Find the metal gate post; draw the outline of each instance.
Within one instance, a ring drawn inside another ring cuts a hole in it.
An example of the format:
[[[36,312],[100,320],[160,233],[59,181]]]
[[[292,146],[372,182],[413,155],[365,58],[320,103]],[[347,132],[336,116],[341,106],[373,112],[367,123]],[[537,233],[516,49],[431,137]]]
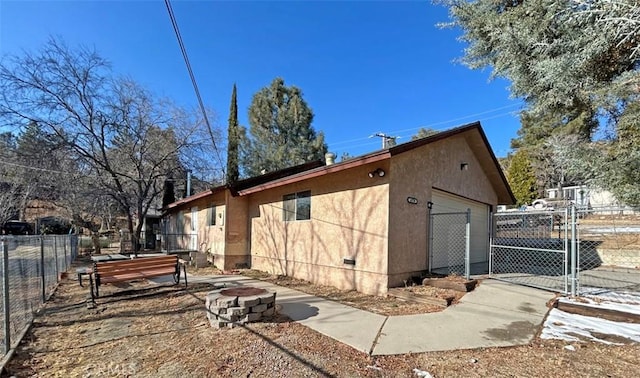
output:
[[[569,244],[568,240],[569,236],[569,209],[565,207],[564,212],[564,245],[563,262],[564,284],[564,293],[565,295],[569,293]],[[560,225],[558,228],[559,237],[562,230]]]
[[[57,238],[58,238],[56,234],[53,238],[54,244],[54,251],[55,267],[56,265],[55,270],[56,280],[57,280],[59,276],[58,257]]]
[[[9,293],[10,295],[9,284],[9,265],[8,244],[6,238],[2,237],[2,250],[3,258],[2,262],[3,268],[3,303],[4,315],[3,319],[4,333],[4,354],[6,355],[11,348],[11,340],[10,317],[10,300]]]
[[[488,272],[490,278],[493,274],[493,254],[494,236],[496,232],[495,222],[498,222],[495,218],[495,214],[492,210],[488,215],[489,219],[489,225],[490,229],[489,234],[489,244],[488,267]]]
[[[40,238],[40,252],[41,274],[41,295],[42,302],[43,304],[46,300],[46,292],[45,271],[44,250],[44,238],[42,235]]]
[[[471,267],[470,258],[470,233],[471,213],[471,209],[468,207],[466,217],[466,232],[465,255],[465,277],[468,281],[470,278],[470,271]]]
[[[578,275],[577,254],[576,219],[576,207],[572,205],[571,208],[571,295],[576,297],[577,291]]]
[[[431,274],[432,272],[433,246],[433,225],[432,206],[433,204],[430,200],[427,204],[428,210],[428,220],[429,224],[428,246],[427,258],[428,262],[427,261],[428,273]]]

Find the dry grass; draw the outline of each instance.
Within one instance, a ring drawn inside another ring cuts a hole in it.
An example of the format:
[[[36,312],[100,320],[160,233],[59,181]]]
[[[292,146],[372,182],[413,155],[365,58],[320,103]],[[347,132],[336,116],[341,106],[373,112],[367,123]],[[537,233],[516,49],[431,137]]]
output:
[[[209,326],[204,313],[204,297],[211,287],[204,284],[190,286],[187,291],[182,286],[152,287],[147,282],[138,282],[125,287],[105,287],[96,309],[86,309],[87,288],[82,288],[71,278],[62,281],[57,291],[44,308],[8,366],[5,376],[30,377],[108,377],[112,376],[159,377],[415,377],[414,369],[426,370],[436,377],[460,376],[473,377],[554,376],[558,377],[597,376],[627,377],[636,375],[640,357],[639,345],[611,346],[587,343],[576,344],[576,351],[564,349],[565,343],[535,340],[528,346],[374,357],[360,352],[279,315],[265,321],[231,329],[214,329]],[[356,294],[339,294],[323,288],[310,289],[310,284],[280,277],[261,277],[274,280],[293,288],[322,292],[329,297],[339,295],[340,301],[367,302]]]

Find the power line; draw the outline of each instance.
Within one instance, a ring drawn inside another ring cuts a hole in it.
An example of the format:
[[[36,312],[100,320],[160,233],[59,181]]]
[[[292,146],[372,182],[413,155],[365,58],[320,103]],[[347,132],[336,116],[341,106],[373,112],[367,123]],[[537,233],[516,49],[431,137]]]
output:
[[[459,117],[451,119],[409,129],[391,131],[392,134],[397,134],[409,131],[414,131],[424,127],[430,127],[442,125],[478,116],[495,112],[499,110],[521,106],[518,104],[510,104],[508,105],[484,111],[477,113]],[[343,141],[339,141],[334,143],[329,143],[332,147],[350,143],[370,139],[367,137],[360,137],[362,138],[357,138]],[[482,120],[487,120],[514,113],[511,111],[504,113],[481,119]]]
[[[473,114],[452,119],[438,122],[427,125],[422,127],[428,127],[441,125],[454,122],[459,121],[470,118],[473,118],[482,115],[495,112],[496,111],[505,109],[517,106],[521,106],[518,104],[511,104],[505,106],[485,111]],[[399,133],[416,130],[420,128],[420,127],[414,128],[402,130],[394,131],[394,133]],[[513,112],[508,112],[499,114],[502,115],[510,114]],[[488,118],[484,118],[485,120],[497,117],[495,116]]]
[[[361,137],[363,138],[350,139],[352,140],[339,141],[335,143],[328,143],[331,149],[346,149],[362,147],[376,144],[378,142],[371,142],[369,137]],[[412,131],[416,131],[424,127],[430,128],[433,126],[435,126],[461,119],[472,117],[473,115],[468,116],[448,121],[444,121],[432,124],[421,126],[416,128],[408,129],[397,131],[392,131],[391,133],[398,135],[403,138],[409,138],[411,135],[411,133],[407,134],[399,134],[402,132]],[[515,113],[512,111],[509,112],[501,113],[493,115],[489,117],[480,118],[479,121],[484,121],[501,117],[508,115],[512,115]],[[357,144],[352,143],[354,142],[363,141],[367,140],[368,142]],[[441,129],[436,129],[436,131],[442,131],[447,128],[439,128]],[[489,113],[493,111],[488,111],[481,114]]]
[[[171,4],[169,0],[165,0],[165,3],[177,40],[189,74],[199,105],[209,132],[212,130],[200,93],[187,53],[179,29]],[[221,156],[215,142],[215,139],[211,135],[211,140],[222,170],[224,176],[225,176],[224,165],[222,161]]]

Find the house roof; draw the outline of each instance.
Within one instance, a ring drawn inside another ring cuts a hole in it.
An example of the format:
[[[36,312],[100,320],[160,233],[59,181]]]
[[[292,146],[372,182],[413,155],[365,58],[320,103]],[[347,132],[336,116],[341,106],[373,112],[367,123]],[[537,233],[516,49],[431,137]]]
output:
[[[234,196],[238,195],[238,192],[244,189],[261,185],[266,182],[277,180],[295,174],[322,166],[325,164],[321,161],[317,160],[291,167],[249,178],[241,180],[232,185],[226,184],[217,186],[205,191],[200,192],[167,205],[163,210],[165,211],[183,206],[216,193],[229,189]]]
[[[326,165],[321,161],[314,161],[257,176],[239,181],[233,185],[221,185],[172,203],[162,210],[168,210],[180,207],[194,201],[225,190],[230,190],[233,196],[246,195],[271,188],[277,187],[344,170],[391,158],[392,156],[408,152],[422,146],[432,143],[457,135],[463,135],[470,147],[478,157],[481,166],[497,194],[499,204],[515,204],[515,198],[479,122],[475,122],[437,133],[433,135],[367,154],[338,163]]]
[[[326,165],[285,176],[274,180],[261,182],[238,190],[236,194],[245,195],[280,186],[293,183],[312,178],[391,158],[391,156],[401,154],[431,143],[457,135],[464,135],[471,149],[477,154],[480,163],[498,196],[498,202],[502,204],[515,204],[515,198],[483,131],[479,122],[474,122],[413,141],[371,153],[342,162],[330,165]]]

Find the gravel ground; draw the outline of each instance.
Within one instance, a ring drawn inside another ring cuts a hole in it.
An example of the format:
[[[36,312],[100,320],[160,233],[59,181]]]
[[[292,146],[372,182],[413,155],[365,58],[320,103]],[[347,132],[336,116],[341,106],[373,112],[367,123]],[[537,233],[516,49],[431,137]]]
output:
[[[265,321],[231,329],[214,329],[209,326],[204,311],[204,297],[211,288],[208,284],[191,285],[187,291],[181,286],[154,287],[143,281],[117,287],[105,286],[96,308],[86,309],[87,288],[81,288],[71,276],[62,282],[51,299],[44,307],[4,372],[3,376],[31,377],[267,377],[416,377],[425,371],[436,377],[540,377],[544,376],[565,377],[587,376],[594,377],[637,377],[637,368],[640,364],[640,347],[636,345],[611,346],[591,343],[574,343],[569,350],[565,342],[536,339],[527,346],[372,357],[298,324],[279,314]],[[416,310],[407,304],[396,301],[395,311],[401,313],[404,307],[410,312]],[[285,279],[292,287],[296,282]]]

